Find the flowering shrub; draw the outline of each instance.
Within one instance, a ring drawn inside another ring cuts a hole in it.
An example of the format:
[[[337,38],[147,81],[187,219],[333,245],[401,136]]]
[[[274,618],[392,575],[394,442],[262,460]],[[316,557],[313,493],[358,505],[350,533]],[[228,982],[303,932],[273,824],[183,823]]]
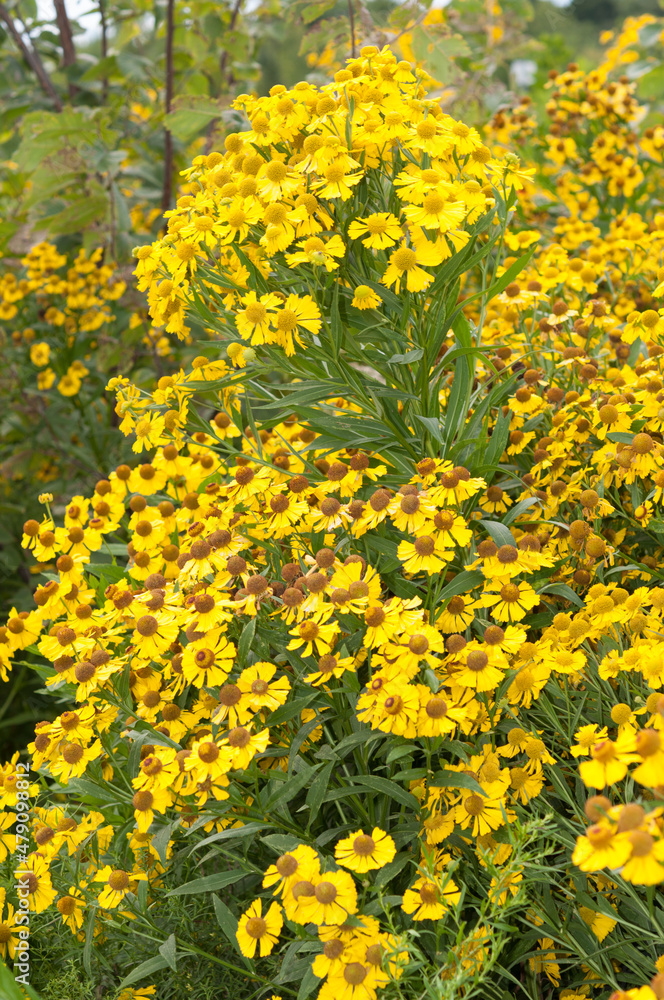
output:
[[[652,887],[664,882],[661,521],[664,469],[661,293],[664,231],[648,188],[657,181],[652,162],[631,193],[607,191],[605,207],[577,239],[566,199],[546,210],[538,173],[438,108],[425,73],[367,46],[327,87],[274,88],[268,99],[240,98],[249,128],[226,138],[226,151],[196,159],[163,239],[134,253],[154,326],[207,345],[188,370],[162,377],[153,393],[114,377],[118,417],[140,464],[119,466],[67,505],[62,525],[47,513],[24,523],[24,546],[56,569],[37,589],[33,611],[9,614],[0,646],[4,672],[27,657],[62,709],[55,720],[38,723],[30,750],[36,800],[32,850],[19,877],[38,921],[50,922],[54,950],[72,953],[102,988],[162,997],[202,996],[237,975],[236,995],[358,1000],[514,995],[659,1000],[664,994],[660,901]],[[645,156],[635,98],[604,110],[595,126]],[[18,754],[2,771],[3,830],[12,830]],[[14,903],[0,915],[0,949],[13,958],[17,942]],[[561,242],[539,241],[554,226]]]

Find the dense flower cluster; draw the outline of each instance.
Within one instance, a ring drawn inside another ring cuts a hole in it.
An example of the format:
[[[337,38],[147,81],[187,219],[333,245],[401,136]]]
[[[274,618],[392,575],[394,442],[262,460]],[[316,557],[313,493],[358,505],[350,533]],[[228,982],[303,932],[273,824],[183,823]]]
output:
[[[54,571],[36,591],[34,611],[12,613],[0,633],[2,671],[32,654],[45,683],[68,707],[36,727],[31,760],[52,791],[38,803],[28,891],[36,913],[55,907],[78,938],[151,926],[165,899],[242,884],[238,913],[214,895],[214,917],[243,958],[270,958],[273,981],[288,993],[288,963],[298,961],[295,977],[324,1000],[372,1000],[381,990],[435,976],[442,996],[515,959],[579,999],[598,986],[620,1000],[659,1000],[664,994],[664,959],[644,888],[664,882],[664,586],[660,588],[664,497],[663,219],[647,202],[659,160],[632,130],[638,109],[630,85],[606,83],[614,64],[581,85],[574,70],[557,80],[554,113],[589,122],[584,162],[601,173],[561,171],[555,212],[542,201],[543,172],[492,153],[502,123],[494,121],[487,137],[443,114],[426,92],[426,75],[369,47],[326,87],[275,88],[268,99],[241,99],[250,127],[195,164],[163,240],[135,252],[154,323],[182,336],[199,329],[213,344],[185,371],[162,378],[152,395],[116,378],[118,418],[142,464],[121,465],[67,505],[62,525],[49,512],[24,524],[24,546]],[[605,961],[594,944],[613,951],[636,926],[649,943],[637,966]],[[594,130],[633,147],[634,173],[600,156]],[[526,944],[507,949],[493,925],[508,913],[523,926]],[[16,800],[14,762],[5,764],[0,783],[5,832]],[[609,200],[596,212],[573,187],[580,177]],[[0,950],[16,944],[12,910],[0,925]],[[533,855],[528,823],[543,832]]]

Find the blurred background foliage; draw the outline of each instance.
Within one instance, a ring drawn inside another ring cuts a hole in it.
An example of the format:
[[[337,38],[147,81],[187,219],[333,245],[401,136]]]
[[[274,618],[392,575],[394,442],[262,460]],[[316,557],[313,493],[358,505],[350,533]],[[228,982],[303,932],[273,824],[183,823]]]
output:
[[[448,111],[481,127],[503,109],[513,109],[525,96],[545,123],[548,75],[572,61],[589,70],[600,62],[602,48],[626,17],[663,13],[659,0],[573,0],[568,5],[541,0],[452,0],[444,6],[421,0],[150,0],[0,0],[0,395],[0,601],[2,612],[29,607],[38,572],[19,547],[25,518],[40,517],[37,496],[46,490],[54,495],[56,516],[69,496],[85,491],[118,464],[132,460],[105,383],[117,373],[144,387],[190,361],[199,350],[151,326],[143,298],[133,286],[131,247],[158,238],[166,213],[178,196],[179,174],[195,156],[223,148],[224,135],[241,125],[231,101],[242,92],[268,93],[274,85],[324,81],[364,44],[391,45],[406,59],[421,61],[439,84],[438,95]],[[43,707],[32,681],[19,672],[0,686],[0,742],[6,752],[26,738]],[[633,76],[649,74],[651,100],[664,102],[664,69],[647,58],[625,68]]]

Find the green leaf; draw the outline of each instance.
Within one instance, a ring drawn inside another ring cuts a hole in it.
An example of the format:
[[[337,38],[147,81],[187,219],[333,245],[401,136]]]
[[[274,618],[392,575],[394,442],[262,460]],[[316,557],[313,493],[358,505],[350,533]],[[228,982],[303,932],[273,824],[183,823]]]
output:
[[[488,533],[492,539],[499,547],[505,545],[516,546],[516,542],[512,533],[507,526],[500,522],[484,520],[483,519],[478,522]]]
[[[183,142],[188,142],[212,121],[220,116],[222,110],[218,102],[214,101],[203,95],[188,95],[180,99],[183,103],[187,101],[187,106],[180,106],[164,117],[165,127],[178,139]]]
[[[537,592],[539,595],[550,594],[561,596],[577,606],[584,607],[584,602],[568,585],[560,583],[554,583],[547,585]]]
[[[438,418],[422,416],[418,414],[414,414],[414,418],[425,427],[429,434],[439,445],[443,443],[443,430],[444,426]]]
[[[257,618],[253,616],[245,625],[241,634],[240,639],[238,644],[237,661],[240,666],[244,666],[254,638],[256,629]]]
[[[487,292],[487,301],[502,293],[508,285],[512,283],[523,269],[527,266],[536,250],[539,244],[535,243],[519,258],[515,261],[493,285],[491,285]]]
[[[100,193],[95,195],[90,195],[74,202],[55,215],[42,219],[41,224],[54,235],[67,235],[78,232],[88,227],[94,222],[100,221],[106,218],[109,204],[107,193]]]
[[[504,525],[508,525],[512,523],[528,508],[536,504],[541,504],[540,498],[536,497],[526,497],[513,506],[502,518],[502,522]]]
[[[309,966],[303,977],[297,996],[297,1000],[307,1000],[314,996],[314,992],[317,988],[321,980],[314,974],[311,966]]]
[[[476,779],[469,775],[464,773],[441,769],[435,773],[433,778],[429,783],[434,787],[443,787],[462,788],[486,797],[486,793]]]
[[[291,835],[277,834],[273,834],[262,838],[262,843],[267,845],[278,853],[282,854],[295,849],[300,843],[299,839]]]
[[[440,593],[437,606],[441,607],[443,603],[450,599],[451,597],[469,592],[484,582],[484,576],[482,572],[478,570],[472,571],[465,570],[456,575],[454,579],[447,584]]]
[[[216,894],[212,896],[215,915],[218,923],[223,933],[247,967],[251,969],[251,963],[243,956],[238,944],[236,935],[238,926],[238,921],[230,910],[226,905]]]
[[[309,825],[316,817],[324,800],[335,763],[333,760],[326,764],[313,781],[308,791],[306,799],[306,805],[309,809],[310,816]]]
[[[185,895],[198,894],[215,891],[238,882],[249,873],[242,870],[236,870],[229,872],[223,872],[210,875],[194,880],[178,887],[167,894],[169,897]]]
[[[264,814],[269,814],[271,810],[279,808],[285,805],[290,801],[304,788],[309,784],[313,777],[323,765],[320,764],[312,766],[304,765],[300,771],[284,782],[282,787],[272,794],[265,805],[262,810]]]
[[[417,812],[419,811],[419,802],[411,793],[407,791],[393,780],[374,775],[354,775],[353,780],[377,793],[387,796]]]
[[[173,828],[178,825],[179,820],[174,822],[162,825],[152,837],[151,842],[151,846],[157,853],[163,865],[166,866],[167,862],[167,848],[172,836]]]
[[[388,363],[398,365],[405,364],[409,364],[421,359],[424,353],[423,349],[418,348],[407,352],[404,354],[394,354],[388,359]]]
[[[509,411],[506,415],[501,411],[495,424],[484,455],[484,460],[488,466],[494,466],[498,464],[505,450],[509,439],[510,430],[510,426],[512,415]]]
[[[168,965],[173,971],[177,971],[176,948],[176,938],[174,932],[159,946],[159,953],[166,961]]]
[[[403,853],[397,855],[394,860],[385,866],[377,873],[374,885],[376,889],[382,888],[401,872],[408,863],[414,861],[413,856],[409,853]]]
[[[2,959],[0,959],[0,995],[3,1000],[25,1000],[26,993],[32,1000],[40,1000],[39,996],[35,990],[29,985],[18,985],[13,974],[7,967]],[[18,961],[18,957],[14,961]],[[17,969],[17,974],[20,974]]]
[[[122,989],[138,981],[143,978],[168,966],[168,961],[161,954],[145,961],[139,965],[120,983],[118,988]]]
[[[641,77],[638,82],[638,91],[639,97],[646,99],[659,99],[664,92],[664,65],[659,65]]]

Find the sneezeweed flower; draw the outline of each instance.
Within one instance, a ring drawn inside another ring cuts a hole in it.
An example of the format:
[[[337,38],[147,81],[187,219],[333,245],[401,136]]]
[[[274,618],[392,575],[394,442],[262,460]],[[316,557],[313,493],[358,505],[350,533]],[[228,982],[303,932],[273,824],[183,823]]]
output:
[[[481,599],[484,606],[492,608],[491,614],[500,622],[511,622],[523,620],[526,616],[539,602],[540,598],[531,586],[523,581],[511,581],[500,586],[493,584],[486,589]]]
[[[285,905],[288,899],[292,900],[292,889],[297,881],[309,881],[319,874],[320,864],[316,851],[307,845],[299,845],[296,848],[280,856],[275,863],[267,868],[262,883],[265,888],[272,888],[273,893],[282,893]]]
[[[26,862],[21,862],[19,866],[14,872],[16,883],[16,890],[21,898],[28,900],[29,909],[39,914],[49,907],[57,895],[57,891],[53,886],[48,861],[38,853],[33,853],[27,857]]]
[[[423,266],[428,267],[434,267],[440,264],[450,253],[449,248],[441,245],[441,241],[431,242],[425,238],[410,246],[404,243],[390,254],[388,266],[380,281],[388,287],[401,286],[403,278],[407,291],[415,293],[424,291],[433,282],[433,275],[424,270]]]
[[[74,933],[78,932],[82,926],[86,903],[81,889],[75,886],[71,886],[67,894],[60,897],[56,902],[56,907],[62,917],[62,922]]]
[[[260,899],[255,899],[239,919],[236,937],[242,954],[248,958],[253,958],[258,947],[261,958],[269,955],[277,942],[283,926],[282,910],[278,903],[273,902],[263,917],[262,912],[262,903]]]
[[[359,310],[363,310],[379,308],[382,302],[380,295],[375,292],[371,287],[365,284],[360,284],[355,287],[352,301],[352,305]]]
[[[394,859],[396,853],[396,849],[393,839],[386,833],[375,826],[370,836],[361,830],[338,842],[335,848],[335,859],[341,865],[359,874],[382,868]]]
[[[372,249],[384,249],[392,246],[402,238],[402,226],[398,219],[392,213],[374,213],[366,218],[353,220],[348,229],[348,235],[351,240],[362,238],[363,245]]]
[[[138,881],[148,881],[148,876],[145,872],[135,871],[131,872],[120,869],[112,869],[110,865],[104,865],[95,875],[92,881],[103,882],[104,886],[98,898],[98,904],[103,909],[113,909],[119,906],[125,898],[127,894],[135,892]]]
[[[5,960],[8,954],[11,959],[14,959],[16,952],[16,948],[19,941],[19,933],[20,926],[16,923],[15,910],[11,903],[6,902],[6,890],[0,887],[0,954]],[[7,911],[5,914],[5,905]]]
[[[439,920],[443,918],[448,909],[456,904],[461,899],[461,893],[454,881],[450,878],[442,879],[438,877],[430,878],[426,876],[420,876],[404,894],[401,907],[405,913],[412,915],[412,920]]]
[[[321,873],[308,880],[296,881],[292,888],[292,892],[295,905],[292,911],[291,919],[304,924],[311,922],[316,924],[343,925],[349,916],[357,913],[357,895],[352,876],[345,872],[344,871]]]
[[[30,346],[30,359],[33,364],[38,367],[43,367],[48,364],[50,356],[50,345],[45,342],[34,344]]]

